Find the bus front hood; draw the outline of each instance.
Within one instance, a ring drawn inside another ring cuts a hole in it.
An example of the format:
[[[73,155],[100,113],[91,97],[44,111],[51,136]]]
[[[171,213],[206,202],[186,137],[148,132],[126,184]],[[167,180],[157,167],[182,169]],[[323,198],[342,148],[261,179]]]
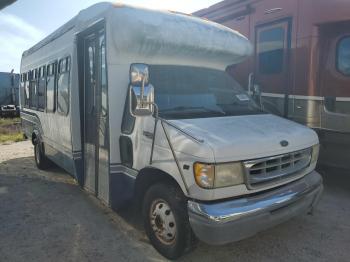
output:
[[[262,114],[258,115],[251,115],[214,118],[189,119],[185,120],[175,120],[169,121],[200,140],[212,149],[214,156],[216,162],[226,162],[246,160],[260,158],[292,152],[307,148],[319,143],[317,134],[312,130],[306,127],[288,120],[269,114]],[[193,150],[185,146],[181,143],[183,145],[175,145],[176,149],[180,152],[193,154]],[[203,156],[197,155],[200,159]]]

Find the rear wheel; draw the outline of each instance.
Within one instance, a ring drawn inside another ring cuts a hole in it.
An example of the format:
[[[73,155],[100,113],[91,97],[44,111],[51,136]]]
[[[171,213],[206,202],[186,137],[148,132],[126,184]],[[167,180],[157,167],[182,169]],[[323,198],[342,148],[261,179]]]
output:
[[[184,252],[193,248],[196,241],[191,229],[187,212],[187,202],[181,190],[174,186],[169,184],[161,183],[151,187],[146,193],[143,204],[143,219],[146,233],[155,249],[164,256],[169,259],[178,259]]]
[[[36,164],[39,169],[44,170],[48,169],[51,165],[51,161],[45,156],[44,147],[42,143],[38,141],[38,142],[34,144],[34,155]]]

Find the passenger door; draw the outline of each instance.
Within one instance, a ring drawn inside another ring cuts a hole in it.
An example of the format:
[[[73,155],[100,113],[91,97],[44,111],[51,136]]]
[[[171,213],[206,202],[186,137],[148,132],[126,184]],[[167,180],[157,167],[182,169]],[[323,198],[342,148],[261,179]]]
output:
[[[84,182],[85,188],[108,203],[109,187],[109,139],[108,116],[108,107],[106,53],[105,31],[103,27],[98,27],[93,30],[90,30],[83,38],[84,60],[83,65],[84,79],[83,94],[84,108],[83,106],[84,124],[83,128]]]
[[[291,45],[291,36],[290,38],[291,23],[290,19],[284,19],[276,22],[255,26],[255,62],[254,85],[259,88],[262,93],[262,97],[261,102],[265,110],[274,114],[287,117],[288,113],[289,78],[289,56]]]
[[[350,24],[348,23],[331,24],[323,26],[320,30],[321,44],[320,78],[319,83],[321,87],[321,94],[324,100],[324,109],[322,113],[322,128],[340,132],[350,132]]]

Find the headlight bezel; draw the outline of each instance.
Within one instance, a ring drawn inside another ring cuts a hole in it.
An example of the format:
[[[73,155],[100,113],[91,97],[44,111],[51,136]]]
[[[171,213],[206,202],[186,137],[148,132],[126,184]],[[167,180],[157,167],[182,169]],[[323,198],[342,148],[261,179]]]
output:
[[[203,189],[217,189],[224,188],[241,185],[245,185],[245,175],[242,161],[240,162],[214,163],[210,163],[212,164],[200,162],[195,162],[193,165],[193,172],[195,181],[198,186]],[[201,178],[205,180],[205,170],[202,169],[210,169],[206,180],[212,183],[206,185],[201,183]],[[223,173],[228,171],[226,170],[233,170],[229,173],[227,173],[225,178]],[[201,175],[197,173],[199,170],[203,171]],[[221,177],[220,174],[220,169],[224,169],[221,172]],[[222,181],[226,179],[226,180],[226,184]],[[229,179],[231,179],[231,183],[228,182]],[[234,171],[239,172],[238,174]]]

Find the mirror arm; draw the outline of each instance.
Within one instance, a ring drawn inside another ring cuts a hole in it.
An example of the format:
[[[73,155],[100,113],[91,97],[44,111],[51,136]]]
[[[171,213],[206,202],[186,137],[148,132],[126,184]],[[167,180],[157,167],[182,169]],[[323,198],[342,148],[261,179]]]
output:
[[[178,159],[176,155],[175,151],[172,144],[168,133],[164,125],[164,121],[161,120],[161,125],[163,129],[165,136],[169,145],[170,149],[175,161],[178,168],[178,170],[181,176],[185,188],[187,193],[189,193],[188,185],[187,184],[183,173]]]
[[[153,156],[155,140],[157,128],[158,121],[161,121],[161,123],[163,127],[163,129],[165,128],[163,124],[164,123],[174,128],[184,135],[191,139],[192,140],[197,143],[204,143],[204,141],[203,139],[199,139],[195,137],[179,127],[171,123],[165,119],[159,117],[159,109],[157,105],[158,104],[152,103],[153,107],[154,105],[155,121],[154,130],[153,134],[151,152],[150,161],[150,165],[152,165],[153,161]],[[169,138],[168,141],[170,144]]]
[[[153,134],[151,150],[150,163],[151,166],[153,162],[153,160],[154,146],[155,142],[157,126],[159,118],[158,111],[159,113],[158,108],[158,107],[155,103],[151,104],[154,106],[155,120],[154,130]]]

